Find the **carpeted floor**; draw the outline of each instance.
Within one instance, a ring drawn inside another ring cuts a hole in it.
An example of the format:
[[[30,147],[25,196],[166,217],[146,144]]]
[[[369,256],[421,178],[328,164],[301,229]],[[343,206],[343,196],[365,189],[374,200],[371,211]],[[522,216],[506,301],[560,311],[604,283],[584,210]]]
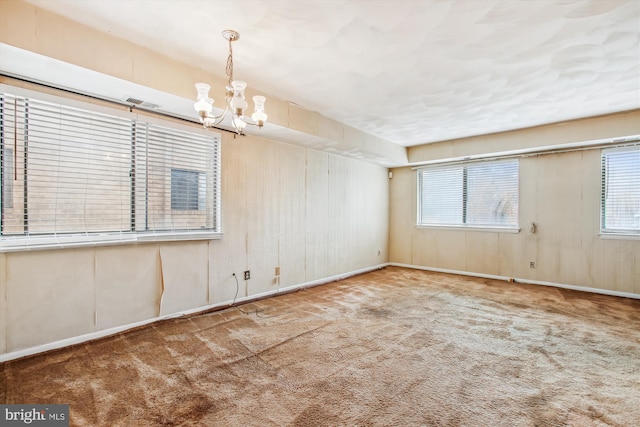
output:
[[[66,349],[2,364],[0,380],[1,403],[70,403],[71,425],[84,426],[479,426],[640,426],[640,301],[550,288],[391,267],[337,282],[221,311],[161,322],[145,328]]]

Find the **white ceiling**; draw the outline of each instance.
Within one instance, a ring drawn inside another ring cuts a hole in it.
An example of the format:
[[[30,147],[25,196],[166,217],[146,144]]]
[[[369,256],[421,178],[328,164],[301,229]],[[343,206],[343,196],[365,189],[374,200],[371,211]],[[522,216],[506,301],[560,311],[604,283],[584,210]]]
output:
[[[36,5],[182,61],[194,64],[223,77],[228,46],[220,32],[230,27],[242,35],[234,45],[235,78],[247,81],[254,89],[294,103],[397,144],[408,146],[640,108],[640,0],[587,0],[285,0],[120,0],[27,0]]]

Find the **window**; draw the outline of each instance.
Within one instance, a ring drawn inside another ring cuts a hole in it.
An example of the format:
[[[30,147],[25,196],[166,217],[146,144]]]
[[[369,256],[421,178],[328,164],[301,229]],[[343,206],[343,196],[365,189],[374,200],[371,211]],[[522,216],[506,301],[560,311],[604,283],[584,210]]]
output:
[[[100,242],[154,239],[176,239],[213,238],[219,233],[219,135],[176,125],[165,126],[161,121],[97,107],[72,106],[20,96],[0,94],[2,142],[2,216],[0,232],[0,250],[30,247],[70,246]],[[13,158],[20,167],[14,170]]]
[[[209,133],[189,133],[150,123],[137,123],[136,128],[136,161],[137,165],[136,194],[139,205],[136,210],[145,213],[144,229],[153,230],[187,230],[191,231],[206,230],[219,231],[219,142],[211,137]],[[143,228],[142,218],[136,216],[137,228]],[[140,206],[145,199],[146,207]]]
[[[601,157],[601,174],[602,178],[601,197],[601,232],[607,234],[640,234],[640,146],[603,150]]]
[[[433,226],[491,227],[517,229],[518,225],[518,197],[519,165],[517,160],[428,167],[418,170],[418,225]]]
[[[199,203],[206,193],[206,174],[200,172],[187,170],[171,169],[171,209],[176,210],[199,210],[204,209],[204,203]]]

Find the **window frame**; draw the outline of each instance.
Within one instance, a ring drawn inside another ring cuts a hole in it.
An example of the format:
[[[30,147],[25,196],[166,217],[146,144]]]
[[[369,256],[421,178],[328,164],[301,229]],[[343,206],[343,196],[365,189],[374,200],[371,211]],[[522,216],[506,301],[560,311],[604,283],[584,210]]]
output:
[[[607,196],[608,190],[611,184],[607,180],[608,173],[606,162],[606,158],[609,153],[636,152],[640,154],[640,143],[636,143],[628,146],[623,146],[604,148],[600,150],[600,203],[599,234],[601,238],[610,239],[640,239],[640,226],[638,229],[614,228],[606,228],[606,222],[607,214],[606,210],[607,204]],[[638,178],[636,183],[640,186],[640,178]],[[639,164],[637,170],[640,170]]]
[[[416,168],[416,227],[420,229],[440,229],[466,231],[482,231],[506,233],[520,233],[520,223],[520,170],[519,159],[508,159],[466,161],[438,164]],[[515,185],[517,192],[517,199],[518,205],[516,215],[518,223],[514,226],[508,226],[500,224],[493,225],[489,224],[470,224],[467,222],[469,218],[468,207],[469,198],[467,192],[469,191],[468,178],[468,167],[505,163],[509,162],[517,164],[517,181]],[[462,177],[463,182],[460,183],[462,191],[460,205],[462,210],[460,213],[463,222],[455,224],[435,223],[436,222],[422,223],[422,185],[421,181],[424,177],[423,172],[428,171],[454,169],[463,168]]]
[[[147,114],[106,106],[107,102],[92,103],[28,89],[20,88],[0,83],[0,92],[23,98],[30,98],[40,101],[59,104],[65,107],[77,108],[94,113],[112,115],[136,122],[144,123],[172,129],[178,132],[187,132],[211,138],[213,165],[212,183],[206,203],[213,202],[213,206],[209,206],[208,221],[213,226],[205,228],[163,230],[159,229],[147,230],[134,229],[104,232],[92,231],[65,234],[52,231],[36,235],[27,233],[21,234],[5,234],[0,226],[0,253],[39,249],[96,246],[157,241],[209,240],[222,238],[221,208],[221,137],[220,133],[203,129],[200,125],[182,123],[170,117],[158,117]],[[0,206],[1,213],[6,209]],[[135,190],[131,187],[132,197]],[[4,135],[1,143],[5,143]],[[3,126],[2,133],[6,132]]]

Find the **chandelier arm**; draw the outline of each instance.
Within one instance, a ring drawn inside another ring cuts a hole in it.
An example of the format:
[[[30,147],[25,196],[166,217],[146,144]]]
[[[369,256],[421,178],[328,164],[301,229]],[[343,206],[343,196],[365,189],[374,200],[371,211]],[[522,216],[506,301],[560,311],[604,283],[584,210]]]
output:
[[[205,116],[206,118],[216,120],[223,118],[224,118],[225,115],[227,111],[226,108],[221,114],[217,115],[215,115],[209,114]]]
[[[247,116],[242,115],[244,116],[241,117],[245,124],[252,126],[256,126],[260,127],[259,123],[255,122],[249,122],[243,118]],[[253,121],[253,119],[249,119],[251,120]]]
[[[203,117],[201,117],[201,121],[203,124],[204,128],[209,128],[214,127],[220,124],[224,119],[229,111],[229,102],[227,102],[224,110],[220,114],[216,115],[211,115],[210,113]],[[207,119],[211,121],[212,120],[213,122],[208,124],[204,121],[207,120]]]
[[[209,126],[216,126],[220,124],[224,119],[225,115],[224,114],[220,116],[218,116],[215,118],[213,119],[216,121]]]
[[[208,114],[205,116],[203,116],[207,119],[214,120],[223,119],[225,115],[226,113],[227,115],[227,109],[224,110],[224,111],[216,116],[215,116],[212,114]]]

